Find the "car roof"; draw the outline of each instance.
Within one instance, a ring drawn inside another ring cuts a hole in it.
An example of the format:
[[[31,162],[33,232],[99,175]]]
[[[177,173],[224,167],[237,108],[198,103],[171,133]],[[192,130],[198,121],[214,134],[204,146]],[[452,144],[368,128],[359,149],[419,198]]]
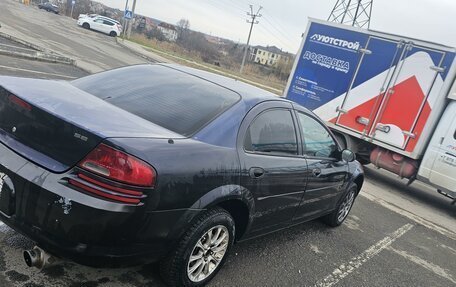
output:
[[[281,101],[291,103],[294,105],[294,103],[273,93],[246,83],[242,81],[224,76],[213,73],[176,64],[160,63],[156,63],[152,64],[141,64],[128,66],[111,70],[125,73],[125,75],[130,74],[136,70],[142,75],[147,75],[147,69],[150,69],[151,75],[160,71],[161,70],[166,69],[166,74],[172,84],[172,78],[177,79],[184,76],[182,73],[186,74],[186,85],[199,85],[203,81],[219,86],[233,92],[233,96],[236,95],[240,98],[238,102],[242,102],[248,109],[261,102],[270,101]],[[150,82],[150,88],[157,84]],[[102,73],[109,73],[109,71],[101,72]],[[95,75],[90,75],[87,77],[91,77]],[[78,78],[75,82],[79,82]]]
[[[205,71],[184,66],[176,64],[165,64],[161,63],[159,64],[152,64],[149,66],[158,65],[168,67],[172,69],[192,75],[206,81],[208,81],[233,91],[240,95],[242,100],[249,106],[252,106],[260,102],[271,100],[286,101],[291,102],[277,95],[265,90],[246,83],[242,81],[225,76]]]
[[[102,19],[111,21],[115,23],[120,24],[120,22],[116,20],[105,16],[98,15],[94,17],[98,18],[102,18]]]

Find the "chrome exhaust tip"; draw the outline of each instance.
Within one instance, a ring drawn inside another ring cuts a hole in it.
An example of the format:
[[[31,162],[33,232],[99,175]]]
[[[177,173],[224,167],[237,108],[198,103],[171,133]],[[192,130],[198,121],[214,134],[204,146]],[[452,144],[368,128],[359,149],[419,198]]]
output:
[[[53,264],[57,261],[56,258],[42,249],[36,246],[30,250],[24,250],[23,253],[23,257],[25,262],[28,267],[35,267],[41,270],[42,269]]]

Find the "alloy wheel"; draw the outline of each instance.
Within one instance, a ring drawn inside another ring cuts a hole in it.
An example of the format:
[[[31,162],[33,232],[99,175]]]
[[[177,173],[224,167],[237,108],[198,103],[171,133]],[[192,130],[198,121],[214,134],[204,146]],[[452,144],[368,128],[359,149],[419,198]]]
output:
[[[337,217],[338,222],[342,222],[347,216],[353,204],[355,196],[355,190],[351,189],[349,192],[346,196],[344,200],[340,206]]]
[[[217,268],[224,257],[229,244],[230,236],[227,228],[222,225],[217,225],[205,233],[203,235],[197,242],[192,251],[188,262],[187,269],[188,278],[193,282],[201,282],[210,276]]]

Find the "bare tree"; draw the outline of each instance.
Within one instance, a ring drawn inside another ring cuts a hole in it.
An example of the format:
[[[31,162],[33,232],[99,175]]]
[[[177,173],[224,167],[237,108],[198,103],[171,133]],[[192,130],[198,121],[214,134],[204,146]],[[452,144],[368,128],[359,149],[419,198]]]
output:
[[[155,27],[150,30],[146,32],[146,36],[148,39],[152,39],[153,38],[161,42],[165,41],[167,40],[163,33],[157,28]]]
[[[185,41],[185,39],[188,35],[190,28],[190,23],[188,19],[181,18],[176,24],[176,27],[178,35],[178,41]]]
[[[290,55],[288,56],[284,56],[280,57],[274,67],[275,71],[275,74],[282,80],[286,80],[289,76],[290,75],[293,63],[293,57],[294,56]]]

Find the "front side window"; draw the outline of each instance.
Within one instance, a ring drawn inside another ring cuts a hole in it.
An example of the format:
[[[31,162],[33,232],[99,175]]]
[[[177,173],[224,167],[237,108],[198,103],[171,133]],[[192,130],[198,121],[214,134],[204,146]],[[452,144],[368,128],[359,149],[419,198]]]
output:
[[[302,131],[302,135],[303,139],[302,142],[304,155],[315,157],[335,157],[334,153],[337,151],[337,145],[328,131],[323,125],[313,118],[309,116],[302,113],[298,113],[298,117]]]
[[[262,113],[254,119],[247,131],[244,143],[245,151],[265,153],[276,155],[297,155],[297,143],[296,134],[292,117],[290,111],[285,109],[275,109],[273,110],[269,110]]]

